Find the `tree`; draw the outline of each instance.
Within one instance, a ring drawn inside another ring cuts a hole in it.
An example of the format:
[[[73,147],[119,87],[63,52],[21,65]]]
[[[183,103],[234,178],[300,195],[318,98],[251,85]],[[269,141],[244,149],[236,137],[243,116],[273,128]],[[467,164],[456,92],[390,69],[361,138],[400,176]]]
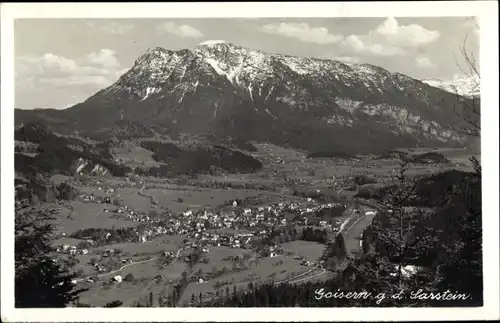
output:
[[[385,201],[386,207],[376,219],[374,219],[372,228],[375,233],[377,244],[377,252],[382,253],[382,257],[387,257],[389,261],[397,264],[397,279],[399,287],[402,288],[402,268],[409,264],[414,265],[420,256],[427,252],[437,240],[437,233],[434,227],[425,225],[431,214],[422,212],[420,208],[409,208],[410,202],[416,199],[416,195],[417,183],[419,179],[418,175],[412,178],[408,177],[408,172],[410,163],[408,159],[401,154],[399,162],[399,167],[395,175],[393,175],[390,182],[386,184],[387,195]]]
[[[470,136],[476,137],[480,136],[480,132],[481,128],[480,123],[480,99],[479,95],[475,95],[465,100],[462,98],[458,88],[455,86],[454,91],[458,98],[459,98],[454,110],[459,117],[466,124],[458,125],[457,130],[463,134]],[[466,35],[463,42],[459,48],[460,54],[464,63],[460,64],[456,58],[455,59],[457,65],[465,76],[469,79],[472,84],[472,91],[474,92],[479,90],[480,86],[480,75],[478,63],[474,51],[468,48],[468,35]],[[472,43],[473,48],[478,46],[476,44]],[[479,31],[479,27],[476,23],[476,27]]]
[[[36,307],[65,307],[72,302],[78,300],[78,295],[85,289],[76,289],[72,282],[75,277],[68,269],[49,256],[54,250],[51,244],[53,233],[53,227],[51,223],[55,218],[56,211],[25,206],[20,206],[16,208],[15,227],[15,306],[23,308]]]
[[[458,290],[463,293],[467,293],[472,296],[468,303],[473,306],[481,306],[483,299],[482,233],[481,174],[479,169],[471,176],[465,179],[460,187],[456,187],[454,191],[450,196],[446,205],[436,216],[443,217],[449,217],[453,219],[454,226],[446,234],[450,237],[444,246],[443,258],[440,262],[436,264],[436,276],[440,278],[437,287],[441,289],[451,289]]]
[[[130,273],[126,275],[124,279],[124,281],[128,282],[132,282],[134,281],[134,277],[132,273]]]
[[[114,206],[118,207],[121,206],[121,202],[119,198],[115,197],[112,202]]]

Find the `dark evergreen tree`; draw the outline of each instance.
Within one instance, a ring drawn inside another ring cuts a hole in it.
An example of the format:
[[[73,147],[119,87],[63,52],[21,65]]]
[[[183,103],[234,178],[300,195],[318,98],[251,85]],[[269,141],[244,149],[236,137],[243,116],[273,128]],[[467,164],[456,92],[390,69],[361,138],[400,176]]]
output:
[[[51,244],[53,233],[53,227],[51,223],[54,219],[55,210],[36,209],[26,206],[20,206],[16,208],[15,227],[15,306],[23,308],[38,307],[65,307],[78,299],[78,295],[85,290],[76,289],[72,282],[76,276],[50,256],[54,250]]]

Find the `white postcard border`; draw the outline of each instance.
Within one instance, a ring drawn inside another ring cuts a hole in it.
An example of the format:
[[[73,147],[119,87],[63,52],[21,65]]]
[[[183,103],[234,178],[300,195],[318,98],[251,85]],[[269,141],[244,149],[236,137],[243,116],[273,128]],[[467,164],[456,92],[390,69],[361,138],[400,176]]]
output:
[[[101,4],[75,3],[56,4],[43,3],[1,4],[1,141],[1,181],[2,185],[1,212],[1,308],[2,322],[50,322],[89,321],[96,322],[113,321],[117,322],[132,321],[194,321],[305,321],[400,320],[463,320],[500,318],[499,309],[499,260],[498,155],[498,3],[494,1],[455,1],[451,2],[363,2],[335,3],[331,2],[257,3],[131,3]],[[14,221],[14,168],[13,139],[14,97],[13,20],[20,18],[108,18],[239,17],[389,17],[429,17],[478,16],[480,25],[481,99],[483,108],[482,119],[481,158],[483,166],[483,210],[484,306],[480,308],[267,308],[131,308],[101,309],[95,308],[39,309],[22,310],[14,308],[14,233],[12,229]]]

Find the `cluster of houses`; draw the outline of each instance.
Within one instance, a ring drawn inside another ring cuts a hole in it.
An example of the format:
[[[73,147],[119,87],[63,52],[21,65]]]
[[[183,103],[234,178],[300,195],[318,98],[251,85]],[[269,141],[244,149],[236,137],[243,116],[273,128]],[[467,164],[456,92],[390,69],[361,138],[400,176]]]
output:
[[[89,250],[85,248],[81,249],[74,245],[64,244],[56,248],[56,252],[69,253],[67,254],[74,255],[84,255],[88,254]]]
[[[76,199],[78,200],[85,203],[92,203],[109,204],[112,202],[110,197],[106,196],[96,196],[92,194],[90,195],[86,194],[82,194]]]

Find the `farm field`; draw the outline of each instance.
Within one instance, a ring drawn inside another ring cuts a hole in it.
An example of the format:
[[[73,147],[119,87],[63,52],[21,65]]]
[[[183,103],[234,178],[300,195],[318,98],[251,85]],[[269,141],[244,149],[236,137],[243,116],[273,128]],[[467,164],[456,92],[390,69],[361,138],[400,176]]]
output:
[[[286,252],[293,252],[294,256],[299,256],[303,257],[308,260],[316,263],[321,256],[325,248],[325,245],[319,243],[307,241],[296,240],[282,244],[286,254]]]
[[[220,294],[225,293],[226,287],[228,287],[231,294],[235,285],[237,290],[246,289],[249,282],[258,283],[262,283],[273,280],[278,281],[294,276],[312,269],[313,268],[300,265],[300,261],[292,257],[280,256],[271,258],[260,258],[257,265],[249,269],[238,272],[232,272],[226,275],[208,281],[204,283],[193,283],[189,284],[182,296],[181,303],[188,302],[194,293],[197,297],[201,292],[204,297],[213,297],[218,289]],[[222,285],[217,289],[216,284]]]
[[[66,207],[60,208],[60,212],[57,217],[57,233],[65,233],[68,235],[80,229],[93,228],[110,228],[131,227],[137,224],[134,222],[116,218],[112,216],[112,213],[103,212],[104,208],[112,209],[113,205],[108,204],[86,203],[75,201],[70,202],[73,211]]]
[[[262,191],[252,190],[234,190],[212,189],[202,189],[195,191],[167,190],[166,189],[147,189],[144,193],[154,196],[159,206],[171,209],[174,212],[182,212],[188,209],[210,208],[218,206],[235,199],[241,199],[253,196],[257,196],[263,193]],[[173,199],[182,199],[182,202],[174,202]]]
[[[220,270],[225,267],[231,271],[233,265],[233,261],[224,258],[233,257],[242,257],[245,255],[250,255],[254,253],[250,250],[246,250],[237,248],[233,248],[221,246],[222,247],[215,247],[209,248],[210,253],[204,253],[202,257],[206,257],[211,261],[208,263],[197,263],[193,270],[197,271],[201,269],[204,272],[211,272],[215,268],[216,270]]]
[[[183,235],[178,235],[174,236],[165,236],[159,237],[153,240],[142,243],[124,243],[110,244],[105,246],[93,248],[93,250],[97,252],[106,250],[107,249],[118,249],[122,250],[123,254],[130,255],[156,255],[163,252],[168,251],[172,252],[177,251],[180,247],[182,240],[186,237]]]
[[[119,159],[126,164],[131,167],[141,166],[157,166],[158,164],[153,158],[154,153],[141,147],[131,143],[127,143],[127,147],[116,147],[111,150],[111,152],[116,159]]]
[[[134,210],[139,211],[147,212],[151,210],[155,210],[151,207],[151,202],[149,197],[139,195],[139,189],[135,188],[118,188],[117,192],[123,200],[123,204]]]
[[[82,284],[82,287],[86,287],[91,289],[80,294],[80,302],[84,304],[91,304],[97,306],[103,306],[112,301],[119,300],[123,302],[123,306],[133,306],[135,302],[142,298],[147,297],[151,291],[156,297],[155,301],[157,305],[159,295],[168,295],[168,293],[170,286],[164,282],[157,283],[153,279],[149,280],[138,280],[135,282],[125,282],[118,284],[111,285],[109,288],[104,288],[99,282],[92,284]]]

